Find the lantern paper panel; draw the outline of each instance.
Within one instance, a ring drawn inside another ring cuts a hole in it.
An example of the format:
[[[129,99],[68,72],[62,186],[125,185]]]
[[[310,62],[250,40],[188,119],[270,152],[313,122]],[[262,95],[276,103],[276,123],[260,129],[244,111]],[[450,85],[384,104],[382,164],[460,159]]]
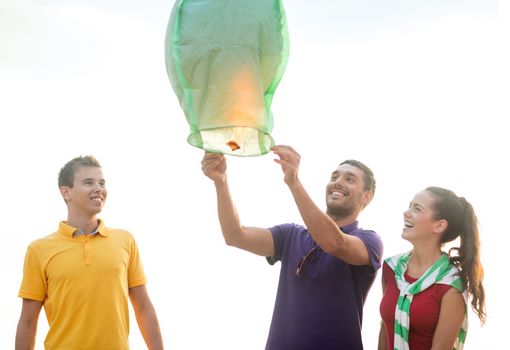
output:
[[[272,98],[286,68],[289,50],[289,42],[284,8],[280,0],[178,0],[174,5],[167,29],[165,44],[166,65],[169,78],[190,127],[190,134],[187,140],[192,145],[209,151],[242,156],[257,156],[267,153],[274,144],[271,134],[273,123],[271,108]]]

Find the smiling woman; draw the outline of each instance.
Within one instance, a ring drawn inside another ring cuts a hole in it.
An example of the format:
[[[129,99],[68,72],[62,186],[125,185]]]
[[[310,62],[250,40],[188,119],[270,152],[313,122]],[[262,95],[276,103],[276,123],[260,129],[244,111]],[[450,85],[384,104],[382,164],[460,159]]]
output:
[[[430,187],[415,196],[408,209],[404,213],[404,228],[402,237],[412,243],[413,247],[411,252],[386,259],[383,275],[383,296],[380,307],[383,322],[380,334],[379,349],[429,349],[434,348],[463,349],[467,334],[467,313],[466,309],[469,297],[473,308],[482,323],[485,322],[485,291],[482,283],[484,272],[480,261],[478,223],[473,208],[463,197],[458,197],[451,191],[436,187]],[[442,245],[453,240],[460,236],[460,247],[449,250],[458,254],[453,256],[441,251]]]

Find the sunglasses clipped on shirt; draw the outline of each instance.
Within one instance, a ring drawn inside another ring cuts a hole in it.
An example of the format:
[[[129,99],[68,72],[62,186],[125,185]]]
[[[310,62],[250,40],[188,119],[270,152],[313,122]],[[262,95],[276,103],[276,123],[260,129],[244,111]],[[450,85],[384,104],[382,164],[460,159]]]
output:
[[[295,273],[297,277],[301,277],[303,274],[305,263],[313,259],[318,251],[319,251],[319,246],[315,244],[305,256],[303,256],[299,262],[296,269],[296,273]]]

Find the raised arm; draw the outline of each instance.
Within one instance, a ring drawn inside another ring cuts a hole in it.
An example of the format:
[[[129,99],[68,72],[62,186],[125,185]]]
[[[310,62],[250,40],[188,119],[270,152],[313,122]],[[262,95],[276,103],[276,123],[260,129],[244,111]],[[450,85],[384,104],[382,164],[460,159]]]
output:
[[[336,222],[320,209],[313,201],[298,178],[298,171],[300,160],[300,156],[292,147],[283,145],[274,146],[272,150],[279,158],[274,161],[281,165],[284,176],[284,180],[291,192],[303,220],[314,241],[320,246],[323,251],[336,257],[352,265],[371,265],[366,245],[357,237],[343,233],[338,226]]]
[[[37,326],[39,315],[43,304],[39,301],[27,299],[23,299],[22,309],[20,318],[18,323],[15,342],[15,350],[34,350],[35,345]]]
[[[159,324],[155,310],[147,292],[145,285],[129,288],[129,295],[140,331],[149,350],[163,350],[163,343]]]
[[[226,244],[232,246],[263,256],[274,256],[274,242],[270,231],[264,228],[250,227],[246,227],[241,225],[237,212],[230,194],[226,172],[226,160],[224,155],[206,152],[202,161],[202,170],[206,176],[210,178],[214,182],[216,191],[218,216],[221,228]]]

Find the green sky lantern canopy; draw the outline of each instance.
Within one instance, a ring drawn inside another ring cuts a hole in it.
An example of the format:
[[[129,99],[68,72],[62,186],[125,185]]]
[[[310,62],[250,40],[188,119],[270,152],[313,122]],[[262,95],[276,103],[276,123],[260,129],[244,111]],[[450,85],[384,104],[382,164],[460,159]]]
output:
[[[192,145],[209,151],[242,156],[257,156],[269,152],[274,143],[271,133],[273,126],[273,116],[270,108],[274,93],[282,77],[288,60],[289,42],[284,9],[281,0],[176,0],[167,28],[165,47],[167,73],[190,127],[190,134],[187,140]]]

